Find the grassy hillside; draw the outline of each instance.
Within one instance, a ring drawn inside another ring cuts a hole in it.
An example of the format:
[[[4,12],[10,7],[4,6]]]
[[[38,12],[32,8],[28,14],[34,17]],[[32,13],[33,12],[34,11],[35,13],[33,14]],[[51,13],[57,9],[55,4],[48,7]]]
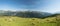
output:
[[[49,18],[51,17],[43,19],[37,18],[21,18],[23,17],[19,18],[21,17],[11,16],[0,16],[0,26],[57,26],[58,23],[58,26],[60,22],[56,21],[56,17],[53,17]]]

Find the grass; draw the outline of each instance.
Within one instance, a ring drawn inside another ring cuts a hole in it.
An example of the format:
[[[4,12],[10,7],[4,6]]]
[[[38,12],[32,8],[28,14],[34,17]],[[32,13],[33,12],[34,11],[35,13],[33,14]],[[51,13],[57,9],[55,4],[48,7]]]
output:
[[[36,18],[24,18],[13,16],[0,16],[0,26],[57,26],[57,22],[56,21],[55,17],[51,18],[42,19]],[[56,22],[56,23],[52,23],[55,22]]]

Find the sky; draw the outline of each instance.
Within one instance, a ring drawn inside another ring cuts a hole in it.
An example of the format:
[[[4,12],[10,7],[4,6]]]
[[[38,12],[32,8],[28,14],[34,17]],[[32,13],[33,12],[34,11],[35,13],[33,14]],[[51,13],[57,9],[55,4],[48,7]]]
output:
[[[24,11],[28,10],[33,11],[40,11],[47,12],[51,13],[60,12],[60,0],[0,0],[0,10],[6,10],[19,11]]]

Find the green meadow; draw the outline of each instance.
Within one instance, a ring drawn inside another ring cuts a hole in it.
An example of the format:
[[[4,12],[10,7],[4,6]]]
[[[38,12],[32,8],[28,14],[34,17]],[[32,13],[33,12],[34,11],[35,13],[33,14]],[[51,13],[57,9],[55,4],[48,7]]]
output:
[[[0,16],[0,26],[56,26],[60,26],[59,23],[60,25],[60,22],[56,20],[56,17],[51,17],[43,19],[37,18],[25,18],[14,16]]]

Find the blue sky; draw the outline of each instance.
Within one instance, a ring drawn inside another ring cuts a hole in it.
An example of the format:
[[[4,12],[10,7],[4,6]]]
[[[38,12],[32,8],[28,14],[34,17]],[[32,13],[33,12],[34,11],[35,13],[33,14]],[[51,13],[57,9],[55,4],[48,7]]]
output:
[[[17,10],[21,11],[19,10],[23,11],[27,10],[36,11],[40,11],[53,13],[58,12],[60,12],[60,0],[0,0],[0,10],[15,10],[19,11]]]

